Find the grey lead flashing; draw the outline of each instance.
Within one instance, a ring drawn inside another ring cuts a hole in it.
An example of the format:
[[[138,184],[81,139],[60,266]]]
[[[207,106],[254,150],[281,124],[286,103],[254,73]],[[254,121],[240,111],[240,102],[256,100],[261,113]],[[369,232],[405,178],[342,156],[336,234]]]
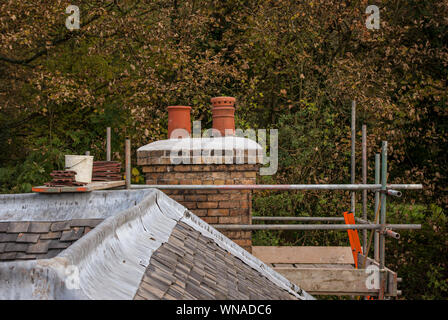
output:
[[[80,287],[84,294],[91,299],[133,299],[153,252],[169,239],[172,231],[183,212],[171,208],[170,214],[163,212],[160,208],[167,197],[160,192],[153,190],[144,200],[135,206],[115,216],[110,217],[59,255],[78,267],[80,278]]]
[[[6,194],[0,195],[0,221],[59,221],[75,219],[103,219],[134,206],[143,200],[148,193],[147,190],[132,191],[124,190],[115,190],[113,191],[98,191],[86,193],[67,193],[54,195],[52,194]]]
[[[314,298],[286,279],[197,217],[181,205],[158,190],[152,189],[138,194],[133,191],[111,191],[93,192],[91,200],[98,196],[111,199],[118,198],[132,199],[131,195],[140,197],[140,201],[133,199],[135,205],[128,206],[125,210],[113,213],[95,228],[58,255],[51,259],[0,263],[0,299],[133,299],[152,255],[163,243],[167,242],[174,228],[179,221],[183,221],[206,237],[212,239],[216,244],[234,255],[262,274],[271,281],[300,299],[312,299]],[[79,289],[68,289],[66,281],[70,277],[74,277],[73,270],[79,273]],[[60,212],[67,219],[73,219],[68,213]],[[69,212],[76,215],[78,211],[73,209]],[[20,196],[14,199],[26,198]]]
[[[169,213],[162,212],[160,208],[167,206],[163,204],[164,199],[170,199],[158,190],[151,190],[142,201],[130,208],[106,219],[95,228],[53,259],[0,263],[0,299],[130,299],[134,297],[153,252],[159,248],[161,244],[167,241],[174,227],[183,214],[183,209],[179,211],[180,205],[172,206]],[[68,289],[66,281],[73,281],[73,269],[79,276],[79,284],[78,289]],[[38,281],[35,280],[34,274],[39,274]]]
[[[67,290],[64,281],[64,260],[53,258],[53,259],[0,263],[0,300],[39,300],[58,299],[62,300],[67,299],[87,299],[79,290]]]

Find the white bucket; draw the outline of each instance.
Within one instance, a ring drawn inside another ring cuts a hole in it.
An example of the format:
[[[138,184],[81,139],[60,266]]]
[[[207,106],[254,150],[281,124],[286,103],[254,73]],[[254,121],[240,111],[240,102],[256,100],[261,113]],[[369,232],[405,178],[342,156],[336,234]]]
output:
[[[75,179],[78,182],[91,183],[92,179],[93,163],[93,156],[77,155],[65,155],[65,170],[72,170],[76,172]]]

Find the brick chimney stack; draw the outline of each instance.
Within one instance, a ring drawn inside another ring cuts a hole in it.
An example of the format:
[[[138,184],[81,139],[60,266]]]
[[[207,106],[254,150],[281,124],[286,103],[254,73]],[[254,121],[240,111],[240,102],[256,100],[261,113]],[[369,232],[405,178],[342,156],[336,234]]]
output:
[[[138,165],[143,166],[147,184],[156,185],[165,185],[180,184],[193,185],[256,184],[256,175],[262,159],[257,155],[257,151],[261,150],[261,146],[251,139],[232,136],[223,137],[171,139],[154,142],[137,149]],[[209,224],[251,224],[252,209],[251,205],[252,195],[251,190],[161,190],[186,207]],[[224,231],[223,233],[229,238],[251,253],[251,231]],[[214,122],[214,128],[220,131],[226,129],[234,129],[233,112],[228,110],[228,114]],[[172,158],[173,150],[178,150],[180,141],[182,146],[182,154],[189,159],[179,163]],[[217,108],[230,108],[234,110],[233,105],[236,99],[232,98],[233,102],[232,106],[220,106]],[[217,99],[225,98],[229,101],[228,97],[220,97]]]

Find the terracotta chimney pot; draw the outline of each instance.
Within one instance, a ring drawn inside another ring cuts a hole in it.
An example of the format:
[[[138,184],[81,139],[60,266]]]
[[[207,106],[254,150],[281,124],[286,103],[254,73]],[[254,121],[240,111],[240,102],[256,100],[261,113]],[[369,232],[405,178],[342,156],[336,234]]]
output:
[[[213,124],[213,129],[217,130],[221,133],[221,137],[226,135],[226,130],[229,131],[230,129],[232,136],[235,132],[235,124],[234,117],[235,109],[234,107],[236,99],[232,97],[217,97],[210,99],[213,106],[212,110]]]
[[[179,129],[184,129],[191,136],[191,127],[190,114],[191,106],[168,106],[168,139],[171,139],[171,135],[174,130]],[[178,138],[177,136],[172,138]]]
[[[212,102],[213,107],[225,107],[223,106],[230,107],[234,107],[236,100],[234,97],[215,97],[211,99],[211,104]]]

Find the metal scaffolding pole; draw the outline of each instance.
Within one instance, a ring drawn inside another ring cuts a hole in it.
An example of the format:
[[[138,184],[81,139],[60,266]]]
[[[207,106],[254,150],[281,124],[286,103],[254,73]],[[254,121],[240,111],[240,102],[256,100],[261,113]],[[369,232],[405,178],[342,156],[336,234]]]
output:
[[[107,161],[111,161],[111,128],[109,127],[107,127],[106,148],[106,159]]]
[[[343,217],[288,217],[270,216],[266,217],[258,216],[253,216],[251,221],[299,221],[303,222],[314,221],[337,221],[335,222],[341,221],[341,222],[345,221]]]
[[[126,189],[131,189],[131,143],[130,138],[126,138],[125,143],[125,171],[126,179],[125,181]]]
[[[380,182],[380,154],[375,154],[375,184],[381,183]],[[379,262],[379,240],[378,231],[374,231],[374,260],[378,262]],[[380,200],[380,193],[377,191],[375,191],[374,213],[374,223],[379,223],[379,217],[375,217],[378,211]]]
[[[222,224],[218,225],[211,225],[215,228],[221,230],[329,230],[342,231],[350,229],[366,230],[370,230],[381,229],[383,225],[379,224],[288,224],[284,225],[278,224],[256,224],[251,225],[237,224],[229,224],[227,225]],[[391,229],[401,230],[410,229],[421,229],[421,224],[390,224],[385,226],[386,228]]]
[[[386,219],[386,206],[387,196],[386,192],[387,186],[387,141],[383,141],[382,146],[382,150],[381,181],[382,186],[381,191],[381,207],[380,224],[381,226],[379,238],[380,268],[380,291],[379,298],[381,299],[384,297],[385,283],[386,280],[384,271],[385,265],[385,235],[386,227],[385,229]]]
[[[351,119],[351,184],[355,184],[355,171],[356,161],[355,163],[356,158],[355,153],[356,149],[355,145],[356,141],[356,102],[352,100]],[[356,193],[352,191],[351,196],[351,211],[355,217],[356,203]]]
[[[383,188],[381,184],[295,184],[289,185],[285,184],[275,185],[261,185],[257,184],[251,185],[187,185],[156,185],[136,184],[132,184],[131,189],[141,189],[154,188],[166,190],[304,190],[302,191],[311,190],[341,190],[352,191],[371,190],[373,191],[377,190],[379,191]],[[415,190],[423,189],[421,184],[389,184],[385,186],[388,189]]]
[[[367,133],[366,124],[362,125],[362,182],[363,184],[367,184]],[[362,193],[362,215],[363,219],[367,220],[367,190],[363,190]],[[365,254],[367,246],[367,230],[363,230],[363,243],[362,241],[363,249],[363,253]]]

